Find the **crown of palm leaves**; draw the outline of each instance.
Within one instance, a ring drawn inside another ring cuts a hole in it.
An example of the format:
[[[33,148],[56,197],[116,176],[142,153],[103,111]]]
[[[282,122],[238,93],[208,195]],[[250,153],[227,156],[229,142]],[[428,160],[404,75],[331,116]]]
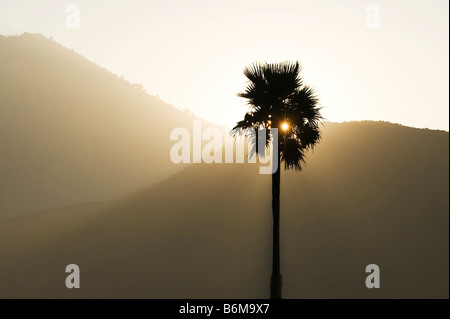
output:
[[[308,149],[312,149],[321,140],[321,132],[319,127],[323,120],[318,104],[319,100],[313,89],[309,86],[304,84],[299,72],[303,69],[298,62],[286,62],[278,63],[255,63],[245,68],[244,73],[248,80],[245,90],[237,95],[246,99],[250,110],[244,115],[244,119],[238,122],[231,132],[231,136],[242,135],[250,139],[253,145],[253,149],[258,150],[258,140],[255,136],[258,129],[281,128],[282,123],[288,122],[288,127],[284,132],[284,138],[279,138],[280,159],[284,162],[286,169],[301,169],[305,161],[305,153]],[[266,134],[266,148],[271,142],[270,134]]]

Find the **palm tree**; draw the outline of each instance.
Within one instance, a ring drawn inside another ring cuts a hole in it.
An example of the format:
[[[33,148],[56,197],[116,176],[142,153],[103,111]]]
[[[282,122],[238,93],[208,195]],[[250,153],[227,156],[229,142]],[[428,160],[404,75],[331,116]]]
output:
[[[280,174],[281,162],[284,162],[285,169],[293,169],[300,170],[305,162],[305,154],[308,149],[312,149],[321,140],[321,133],[319,127],[323,119],[318,106],[318,99],[313,89],[303,83],[300,73],[302,68],[298,62],[283,62],[281,63],[255,63],[245,68],[244,73],[248,80],[247,86],[243,92],[237,95],[248,100],[249,110],[245,115],[243,120],[238,122],[230,133],[234,136],[243,135],[253,142],[254,150],[258,149],[256,144],[258,139],[254,137],[257,130],[276,128],[283,134],[282,138],[278,138],[278,154],[274,154],[279,164],[277,170],[272,175],[272,200],[273,222],[273,250],[272,273],[270,289],[270,299],[281,299],[282,278],[280,270],[280,247],[279,242],[280,220]],[[266,148],[270,145],[272,140],[269,133],[266,140]]]

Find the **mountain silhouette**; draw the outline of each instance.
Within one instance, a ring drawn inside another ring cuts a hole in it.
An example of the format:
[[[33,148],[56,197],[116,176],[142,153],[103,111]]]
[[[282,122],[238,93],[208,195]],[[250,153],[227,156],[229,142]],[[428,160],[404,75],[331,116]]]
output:
[[[100,67],[73,51],[39,34],[24,34],[20,36],[0,36],[0,66],[2,73],[0,86],[0,220],[35,211],[90,201],[113,199],[165,178],[182,167],[172,164],[168,156],[170,148],[169,134],[172,129],[178,127],[191,127],[194,115],[178,110],[159,99],[146,93],[140,85],[133,85],[114,74]]]
[[[163,180],[117,200],[88,203],[35,213],[0,222],[0,297],[119,298],[268,298],[271,253],[271,175],[258,175],[258,164],[195,164]],[[308,163],[302,172],[281,171],[281,248],[284,298],[448,298],[449,238],[449,132],[413,128],[382,122],[350,122],[340,124],[326,123],[323,132],[323,140],[313,153],[308,153]],[[79,265],[81,273],[81,289],[67,289],[64,284],[66,276],[65,266],[73,263]],[[370,264],[378,264],[381,272],[381,289],[367,289],[365,267]]]

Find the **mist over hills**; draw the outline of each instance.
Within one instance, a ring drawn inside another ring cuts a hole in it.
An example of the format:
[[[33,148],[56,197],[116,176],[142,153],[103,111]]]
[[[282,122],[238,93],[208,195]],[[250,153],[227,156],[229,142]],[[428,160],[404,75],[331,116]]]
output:
[[[191,127],[194,115],[178,110],[157,98],[146,93],[140,85],[133,85],[48,38],[38,34],[25,34],[20,36],[0,37],[0,131],[0,220],[30,212],[83,202],[116,198],[167,177],[181,168],[169,160],[169,132],[176,127]]]
[[[258,164],[195,164],[164,180],[118,200],[73,206],[32,214],[0,223],[0,298],[22,297],[167,298],[268,298],[271,264],[271,175],[258,175]],[[323,135],[323,139],[314,152],[308,155],[308,164],[302,172],[281,171],[281,254],[284,298],[448,298],[449,239],[449,132],[418,129],[381,122],[353,122],[339,124],[327,123]],[[81,288],[69,290],[65,286],[65,265],[77,263],[81,270]],[[381,288],[368,290],[365,285],[365,266],[374,263],[381,268]]]
[[[191,128],[194,116],[178,110],[68,49],[41,35],[25,34],[17,37],[0,37],[0,235],[0,298],[268,298],[271,269],[271,176],[258,174],[258,164],[215,164],[175,165],[169,160],[170,132],[175,127]],[[326,123],[322,141],[309,157],[303,172],[281,171],[281,255],[284,298],[449,298],[449,132],[413,128],[382,122],[351,122],[338,124]],[[381,288],[369,290],[365,285],[365,266],[374,263],[381,268]],[[81,267],[81,289],[67,289],[65,267],[73,262]]]

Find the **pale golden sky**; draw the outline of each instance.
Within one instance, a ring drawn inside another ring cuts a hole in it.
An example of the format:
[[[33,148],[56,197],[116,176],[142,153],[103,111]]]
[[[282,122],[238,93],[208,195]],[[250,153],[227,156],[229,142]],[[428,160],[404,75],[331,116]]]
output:
[[[304,67],[303,73],[305,81],[315,87],[325,108],[322,114],[331,121],[370,120],[382,120],[415,126],[449,130],[449,33],[448,1],[350,0],[234,1],[204,0],[200,1],[134,0],[70,0],[0,0],[0,34],[41,33],[74,50],[102,66],[134,83],[140,83],[152,94],[158,94],[164,100],[181,109],[187,109],[213,122],[230,127],[246,112],[245,101],[235,95],[244,88],[243,67],[255,61],[268,61],[299,60]],[[80,12],[80,28],[68,28],[66,6],[72,3],[78,5]],[[369,28],[366,21],[369,16],[373,18],[374,11],[366,12],[369,3],[379,7],[379,28]]]

